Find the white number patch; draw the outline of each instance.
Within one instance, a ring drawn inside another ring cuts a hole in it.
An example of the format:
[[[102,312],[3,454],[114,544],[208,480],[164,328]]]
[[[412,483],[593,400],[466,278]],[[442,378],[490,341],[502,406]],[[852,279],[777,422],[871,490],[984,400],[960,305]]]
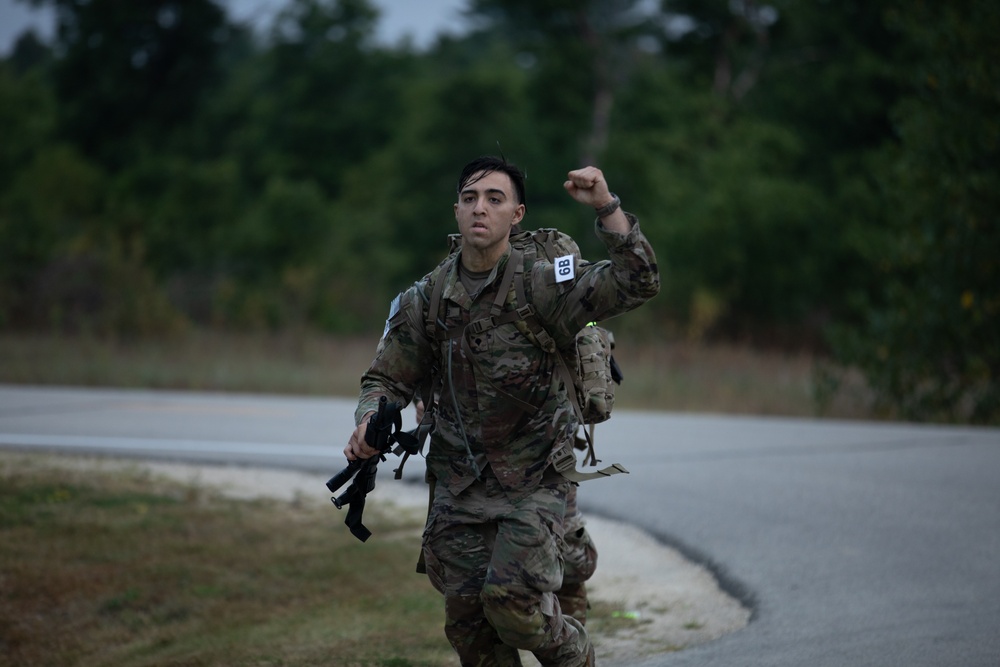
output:
[[[575,279],[575,264],[573,255],[567,255],[555,259],[554,263],[556,282],[559,283],[567,281],[571,281]]]

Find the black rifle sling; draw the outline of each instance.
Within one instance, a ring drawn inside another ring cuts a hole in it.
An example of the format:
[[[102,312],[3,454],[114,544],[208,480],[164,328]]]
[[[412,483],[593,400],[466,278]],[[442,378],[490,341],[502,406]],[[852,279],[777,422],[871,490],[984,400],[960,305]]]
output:
[[[384,395],[380,399],[378,412],[370,418],[364,439],[368,445],[378,450],[376,455],[361,462],[351,461],[346,468],[328,481],[327,486],[330,491],[335,493],[346,480],[351,480],[347,490],[339,496],[331,499],[339,510],[345,505],[349,505],[345,523],[356,537],[364,543],[372,534],[363,524],[363,514],[367,494],[374,490],[378,463],[385,460],[385,455],[390,451],[397,453],[404,451],[408,454],[416,453],[418,444],[413,434],[401,431],[402,419],[399,404],[395,402],[389,403]]]
[[[362,522],[364,509],[366,502],[366,492],[356,494],[349,504],[347,514],[345,518],[345,525],[348,526],[350,532],[361,541],[364,542],[371,536],[371,532]],[[358,473],[368,475],[367,470],[363,469]]]

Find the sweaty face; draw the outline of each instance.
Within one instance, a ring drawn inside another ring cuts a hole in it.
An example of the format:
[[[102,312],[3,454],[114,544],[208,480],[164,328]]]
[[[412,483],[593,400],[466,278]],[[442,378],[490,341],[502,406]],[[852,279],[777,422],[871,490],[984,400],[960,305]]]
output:
[[[525,207],[517,202],[514,186],[509,176],[501,171],[474,175],[459,194],[458,201],[455,205],[455,214],[464,247],[484,263],[492,266],[506,250],[510,229],[523,218]]]

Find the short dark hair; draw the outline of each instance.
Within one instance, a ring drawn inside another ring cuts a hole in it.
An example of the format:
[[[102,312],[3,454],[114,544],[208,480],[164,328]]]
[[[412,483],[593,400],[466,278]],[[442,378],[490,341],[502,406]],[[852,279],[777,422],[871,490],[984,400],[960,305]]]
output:
[[[480,172],[484,175],[494,172],[501,172],[508,175],[514,186],[518,204],[525,204],[525,173],[519,168],[502,157],[490,156],[481,156],[468,163],[463,169],[458,180],[457,192],[460,194],[464,188],[474,182],[471,178]]]

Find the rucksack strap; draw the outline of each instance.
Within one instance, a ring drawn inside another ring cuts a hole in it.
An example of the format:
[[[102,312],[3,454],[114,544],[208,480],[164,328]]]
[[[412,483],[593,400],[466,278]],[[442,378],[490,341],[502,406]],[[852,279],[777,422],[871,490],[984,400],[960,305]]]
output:
[[[571,481],[578,483],[595,479],[605,478],[617,474],[629,474],[628,470],[617,462],[603,469],[587,473],[580,472],[576,468],[576,459],[571,446],[565,446],[552,457],[551,464],[562,476]]]
[[[438,317],[445,279],[443,275],[445,273],[444,264],[442,264],[442,268],[439,270],[433,285],[430,300],[428,306],[428,332],[431,340],[438,340]],[[440,326],[444,326],[443,320]]]
[[[576,388],[575,377],[564,356],[549,333],[541,324],[535,316],[534,307],[521,319],[533,335],[541,348],[555,357],[557,370],[567,389],[569,400],[580,425],[585,425],[585,421],[580,404],[576,396]],[[584,431],[588,452],[587,465],[596,466],[600,461],[596,456],[593,434],[588,432],[585,427]],[[515,276],[515,290],[519,303],[527,303],[527,298],[524,286],[523,271]],[[550,237],[546,236],[547,242]]]
[[[579,424],[584,427],[584,434],[586,439],[588,456],[587,465],[595,466],[601,461],[596,458],[596,454],[593,435],[586,427],[585,422],[579,402],[576,398],[576,388],[574,375],[569,368],[561,352],[557,351],[555,354],[557,362],[557,366],[568,393],[570,393],[569,397]]]
[[[435,396],[441,382],[439,367],[435,364],[429,376],[421,389],[421,399],[424,403],[425,407],[422,419],[416,428],[411,432],[416,442],[415,451],[403,450],[399,466],[394,470],[394,479],[401,479],[404,466],[411,454],[422,453],[425,441],[433,426],[436,401]],[[443,291],[442,269],[434,282],[428,307],[428,332],[432,341],[437,339],[437,316]],[[396,455],[401,454],[397,447]]]
[[[523,271],[522,260],[523,262],[523,252],[519,249],[511,246],[511,250],[504,273],[503,277],[498,287],[497,294],[491,307],[491,315],[496,316],[503,312],[503,308],[512,282],[514,278],[515,272]]]
[[[432,340],[444,341],[462,337],[468,330],[475,334],[505,323],[516,321],[522,317],[519,310],[504,312],[503,307],[515,276],[523,273],[523,254],[519,248],[512,248],[503,276],[498,286],[497,294],[490,308],[490,316],[450,330],[444,329],[438,332],[437,317],[443,292],[444,276],[438,275],[433,286],[428,307],[429,333]]]

